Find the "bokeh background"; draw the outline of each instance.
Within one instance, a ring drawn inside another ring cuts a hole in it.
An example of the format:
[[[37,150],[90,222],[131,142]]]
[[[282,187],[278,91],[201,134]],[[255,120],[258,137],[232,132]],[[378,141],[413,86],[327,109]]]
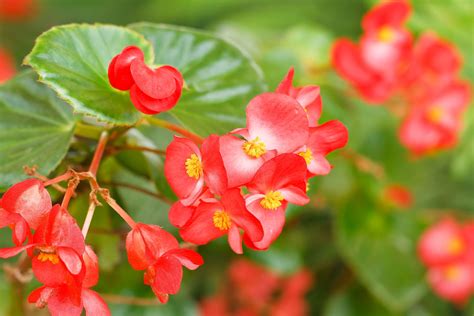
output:
[[[366,105],[331,68],[329,51],[334,40],[342,36],[357,39],[361,33],[360,22],[363,15],[375,2],[370,0],[123,0],[37,0],[32,16],[19,21],[0,21],[0,46],[13,54],[19,69],[23,57],[30,51],[37,36],[54,25],[74,22],[126,24],[145,21],[189,26],[213,31],[231,40],[249,53],[262,68],[270,91],[274,89],[291,66],[295,67],[297,84],[315,84],[320,86],[323,99],[323,120],[339,119],[349,128],[350,140],[346,150],[332,154],[330,160],[335,167],[329,176],[314,179],[310,187],[311,205],[303,207],[289,207],[287,224],[278,241],[266,252],[246,251],[246,257],[282,275],[291,275],[305,266],[314,275],[314,284],[306,296],[311,315],[341,316],[350,315],[370,316],[399,315],[419,316],[430,315],[474,315],[474,302],[462,308],[444,302],[433,294],[425,282],[425,270],[416,257],[417,240],[424,229],[446,213],[461,220],[474,218],[474,111],[472,105],[464,117],[465,125],[457,148],[416,159],[400,145],[397,136],[399,121],[386,108]],[[200,300],[217,292],[226,278],[226,272],[231,262],[237,258],[223,239],[199,248],[207,263],[196,272],[186,272],[181,292],[165,306],[138,306],[134,304],[111,304],[112,315],[197,315]],[[462,78],[474,81],[474,2],[470,0],[412,0],[413,12],[407,26],[416,34],[428,30],[433,30],[456,45],[464,59]],[[131,297],[152,298],[150,289],[143,285],[141,273],[133,271],[128,267],[124,250],[120,243],[124,236],[112,213],[105,210],[97,213],[91,232],[92,241],[99,253],[102,277],[97,290],[102,293]],[[123,187],[117,187],[116,191],[126,209],[134,210],[133,215],[139,220],[161,225],[173,231],[167,219],[168,206],[149,195]],[[101,172],[107,179],[107,171],[113,169],[116,182],[131,183],[154,193],[156,186],[144,178],[140,154],[122,153],[117,160],[106,162]],[[0,272],[0,315],[13,315],[19,298],[17,288]],[[383,194],[386,187],[394,183],[403,185],[413,194],[414,202],[407,210],[397,207]],[[71,211],[80,221],[87,208],[87,194],[73,202]],[[169,142],[171,135],[161,132],[149,136],[163,147]],[[8,238],[3,230],[0,234],[0,246]]]

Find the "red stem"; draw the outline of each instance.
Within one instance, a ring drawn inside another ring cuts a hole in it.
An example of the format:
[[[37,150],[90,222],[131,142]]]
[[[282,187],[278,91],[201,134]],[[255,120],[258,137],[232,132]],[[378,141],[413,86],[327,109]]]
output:
[[[65,181],[71,178],[73,174],[69,171],[67,171],[67,172],[55,178],[47,180],[42,184],[46,187],[52,185],[53,185],[60,182]]]
[[[110,207],[116,211],[119,216],[121,216],[124,221],[133,229],[136,225],[136,223],[131,217],[123,208],[119,206],[115,200],[108,195],[104,194],[102,196]]]
[[[90,166],[89,171],[92,175],[96,176],[97,171],[104,152],[107,143],[108,137],[108,133],[104,130],[101,135],[95,152]]]
[[[200,145],[203,141],[203,138],[198,135],[191,132],[177,125],[171,123],[167,121],[162,120],[152,116],[147,116],[146,119],[150,124],[164,128],[177,133],[188,138],[192,140],[196,143]]]

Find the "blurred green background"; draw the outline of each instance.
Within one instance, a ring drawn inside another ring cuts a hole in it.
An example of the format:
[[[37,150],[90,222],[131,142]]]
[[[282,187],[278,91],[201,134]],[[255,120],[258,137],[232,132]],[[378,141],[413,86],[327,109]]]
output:
[[[246,251],[246,257],[288,275],[304,266],[314,273],[316,281],[307,298],[312,315],[338,316],[431,315],[474,315],[474,301],[463,309],[444,302],[437,298],[424,282],[425,270],[416,258],[416,244],[421,232],[443,214],[449,213],[460,219],[474,218],[474,111],[471,106],[465,117],[465,127],[458,146],[453,150],[415,160],[399,143],[397,137],[398,120],[382,107],[369,106],[356,97],[347,93],[347,84],[330,69],[329,51],[333,40],[342,36],[357,39],[360,34],[360,19],[375,1],[333,0],[162,0],[38,0],[36,14],[29,20],[0,23],[0,46],[13,52],[19,67],[23,57],[30,51],[37,36],[54,25],[76,22],[126,24],[142,21],[183,25],[214,31],[231,40],[248,52],[262,68],[269,90],[273,90],[291,65],[295,67],[297,84],[316,84],[321,86],[324,110],[323,120],[338,119],[347,125],[350,135],[348,149],[373,162],[375,167],[384,170],[382,178],[361,170],[359,160],[335,153],[329,159],[335,167],[329,176],[317,178],[311,184],[312,205],[304,207],[289,207],[288,222],[278,241],[266,252]],[[223,279],[230,261],[236,257],[222,239],[199,248],[207,263],[196,272],[186,272],[180,294],[172,297],[167,305],[146,307],[110,304],[113,315],[196,315],[199,299],[215,293]],[[462,76],[470,81],[474,80],[474,2],[470,0],[413,0],[414,11],[407,25],[417,34],[431,29],[456,45],[465,59]],[[119,222],[105,210],[101,210],[94,221],[91,233],[92,241],[99,253],[102,272],[101,280],[97,288],[98,292],[152,298],[152,293],[142,282],[142,274],[131,270],[126,261]],[[116,159],[107,160],[101,170],[103,180],[132,183],[155,193],[159,186],[145,178],[141,154],[123,153]],[[161,225],[174,232],[167,220],[167,205],[148,195],[118,186],[115,192],[126,209],[136,210],[133,215],[137,220]],[[414,195],[415,203],[410,210],[399,210],[383,198],[383,188],[392,183],[399,183],[408,187]],[[10,315],[16,292],[0,273],[0,315]],[[172,136],[165,132],[143,128],[141,132],[159,148],[164,148]],[[81,220],[87,205],[87,194],[74,201],[71,210]],[[0,246],[8,238],[4,229],[0,234]]]

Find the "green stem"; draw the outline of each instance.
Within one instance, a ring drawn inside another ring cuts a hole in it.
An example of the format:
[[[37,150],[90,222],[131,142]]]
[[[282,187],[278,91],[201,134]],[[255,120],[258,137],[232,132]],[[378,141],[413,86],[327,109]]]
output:
[[[81,121],[76,122],[76,126],[74,131],[74,135],[77,136],[92,139],[99,139],[101,134],[104,129],[104,128],[100,126],[90,125],[86,124]]]
[[[198,144],[202,144],[203,140],[203,138],[198,135],[191,132],[177,125],[171,123],[167,121],[159,119],[155,117],[151,116],[147,116],[146,115],[145,120],[152,125],[167,129],[169,130],[177,133],[192,140],[196,143]]]

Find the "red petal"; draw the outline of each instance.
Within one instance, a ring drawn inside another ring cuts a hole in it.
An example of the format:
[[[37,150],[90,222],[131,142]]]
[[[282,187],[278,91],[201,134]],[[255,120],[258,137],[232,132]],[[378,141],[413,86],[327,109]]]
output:
[[[89,288],[94,287],[98,283],[99,277],[99,270],[98,257],[90,246],[87,246],[83,255],[83,259],[85,267],[85,274],[83,282],[83,288]]]
[[[474,270],[472,266],[472,263],[460,261],[452,264],[437,266],[431,268],[428,272],[428,281],[431,285],[436,293],[443,298],[458,304],[464,304],[469,300],[474,282]]]
[[[59,247],[58,249],[57,247],[57,252],[61,260],[64,264],[70,273],[74,275],[78,275],[81,271],[83,266],[82,263],[81,256],[78,255],[73,249],[64,247]]]
[[[27,179],[11,187],[2,197],[2,207],[7,211],[13,213],[19,213],[28,223],[32,229],[36,229],[41,221],[51,209],[51,199],[49,193],[44,187],[41,181],[34,179]]]
[[[214,226],[213,217],[215,212],[219,210],[224,210],[223,205],[219,202],[214,203],[210,203],[202,202],[197,208],[196,212],[187,225],[183,227],[180,231],[180,235],[185,241],[200,245],[206,244],[210,241],[220,237],[228,232],[224,230],[220,230]]]
[[[21,218],[14,224],[13,239],[14,243],[18,246],[22,245],[28,236],[32,237],[31,236],[30,228],[26,222],[23,218]]]
[[[156,99],[148,96],[143,92],[139,88],[137,85],[133,85],[130,91],[131,100],[135,107],[140,111],[146,114],[157,114],[161,112],[167,111],[174,107],[177,103],[181,95],[182,89],[179,85],[173,94],[166,98]]]
[[[286,201],[298,205],[303,205],[308,204],[310,200],[306,194],[305,190],[300,190],[302,189],[294,186],[288,186],[284,188],[279,190]]]
[[[19,214],[6,211],[4,209],[0,208],[0,228],[6,227],[15,224],[18,220],[19,222],[22,218]]]
[[[130,89],[134,83],[130,70],[130,66],[133,60],[137,59],[140,60],[144,60],[144,55],[140,48],[133,46],[128,46],[119,54],[114,57],[109,65],[108,72],[109,81],[111,85],[115,88],[120,90],[125,91]]]
[[[307,145],[311,150],[313,154],[320,153],[325,155],[335,150],[343,147],[347,144],[348,138],[348,130],[340,121],[332,120],[327,122],[322,125],[310,129],[310,134]]]
[[[40,261],[36,256],[32,258],[32,267],[34,274],[38,281],[48,286],[55,287],[72,281],[72,277],[64,264],[60,261],[59,263],[55,264],[49,261]]]
[[[28,303],[36,303],[40,306],[37,307],[44,307],[51,294],[52,290],[51,288],[48,288],[44,286],[41,287],[36,289],[31,292],[27,299]]]
[[[264,234],[262,240],[258,241],[251,241],[250,246],[262,250],[268,249],[272,242],[277,239],[281,232],[284,226],[285,222],[285,211],[287,203],[284,200],[281,206],[275,210],[267,210],[261,207],[260,200],[257,200],[247,206],[249,210],[260,222],[263,228]],[[247,240],[251,238],[247,238],[246,243],[249,244]],[[244,237],[248,237],[247,235]]]
[[[83,235],[75,219],[64,209],[59,205],[55,205],[51,210],[48,218],[43,221],[34,235],[33,239],[35,243],[45,244],[51,246],[71,248],[75,250],[78,254],[83,255],[85,248],[85,244]]]
[[[220,152],[220,141],[219,136],[215,135],[211,135],[205,139],[201,147],[203,160],[204,176],[205,182],[212,192],[216,194],[220,195],[226,190],[228,186],[228,182],[226,170],[224,164],[223,158]]]
[[[304,145],[308,137],[308,128],[309,124],[306,112],[296,100],[286,95],[275,93],[264,93],[253,98],[247,106],[247,128],[252,139],[259,137],[265,144],[267,150],[275,149],[280,153],[292,152]]]
[[[332,168],[332,167],[323,154],[315,154],[314,153],[313,158],[308,166],[308,169],[311,174],[316,175],[325,175],[329,174]]]
[[[366,86],[371,85],[374,81],[374,75],[371,70],[367,68],[361,57],[359,48],[349,40],[345,39],[339,39],[334,45],[332,51],[332,60],[334,66],[340,75],[354,84],[360,86]]]
[[[282,154],[268,161],[259,169],[254,178],[247,186],[252,193],[260,193],[265,194],[269,191],[274,191],[291,186],[297,187],[304,191],[306,190],[306,180],[307,166],[305,160],[297,154]]]
[[[237,226],[233,225],[229,230],[228,235],[228,241],[229,245],[233,251],[237,254],[241,254],[243,253],[242,244],[242,237],[240,233],[239,229]]]
[[[86,311],[86,316],[106,316],[111,315],[110,311],[105,301],[101,298],[99,294],[94,291],[86,289],[82,289],[82,299],[85,311]]]
[[[394,0],[390,1],[385,1],[371,9],[364,17],[362,21],[362,26],[365,31],[375,30],[381,27],[385,26],[398,27],[402,25],[408,17],[411,11],[411,8],[407,1],[403,0]]]
[[[48,301],[48,309],[52,316],[65,316],[63,315],[72,316],[80,316],[83,309],[82,302],[80,299],[78,305],[75,301],[71,296],[71,292],[67,287],[63,286],[63,287],[56,289],[54,295],[52,295]]]
[[[263,237],[263,229],[261,224],[256,217],[249,212],[246,207],[245,202],[241,194],[240,189],[231,189],[224,193],[221,200],[225,210],[230,214],[233,223],[235,223],[238,227],[243,229],[244,231],[252,240],[257,241],[261,240]],[[237,242],[236,236],[231,236],[231,234],[236,234],[235,229],[233,232],[229,232],[229,242]],[[236,248],[236,243],[230,244],[233,250],[237,253]],[[241,238],[239,237],[239,242],[241,242]],[[231,238],[235,238],[232,241]],[[240,232],[238,235],[240,236]]]
[[[6,248],[0,249],[0,258],[4,259],[9,258],[15,256],[21,252],[28,249],[33,247],[37,245],[38,244],[30,244],[24,246],[18,247]]]
[[[291,94],[290,93],[290,89],[292,88],[292,84],[294,76],[294,69],[295,68],[291,67],[288,72],[275,91],[275,92],[280,93],[287,95]]]
[[[186,201],[185,205],[191,205],[201,192],[203,190],[196,190],[202,188],[203,182],[199,183],[200,178],[198,179],[189,176],[186,171],[186,162],[194,153],[201,161],[201,154],[199,149],[191,140],[175,136],[173,140],[166,149],[166,156],[164,169],[166,178],[172,189],[180,199],[186,199],[192,197],[189,201]]]
[[[178,87],[174,72],[165,67],[161,67],[153,70],[146,65],[143,60],[137,59],[131,63],[130,70],[135,83],[142,92],[149,97],[155,99],[163,99],[171,96]]]
[[[181,228],[186,225],[191,218],[197,208],[194,206],[185,206],[180,202],[182,201],[178,201],[173,204],[170,209],[168,216],[169,220],[171,224],[178,228]]]
[[[155,276],[153,284],[151,284],[154,292],[169,294],[174,294],[178,293],[181,285],[182,276],[183,272],[181,263],[176,258],[172,257],[161,257],[158,261],[154,266],[155,272]]]
[[[175,258],[183,265],[187,268],[191,270],[195,270],[196,269],[200,266],[204,264],[204,261],[201,255],[194,251],[189,249],[184,249],[178,248],[180,249],[173,249],[167,252],[164,256],[171,256]]]

